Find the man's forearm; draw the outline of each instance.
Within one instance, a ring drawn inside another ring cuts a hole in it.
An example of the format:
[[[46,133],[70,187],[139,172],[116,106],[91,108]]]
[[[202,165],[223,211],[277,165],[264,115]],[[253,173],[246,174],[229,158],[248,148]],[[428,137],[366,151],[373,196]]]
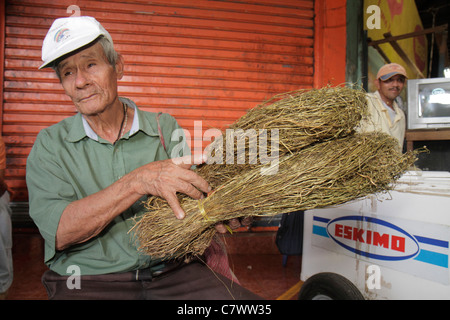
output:
[[[84,242],[98,235],[115,217],[119,215],[131,206],[136,201],[140,198],[140,195],[134,192],[130,186],[129,177],[119,180],[110,186],[96,193],[82,199],[73,202],[66,207],[60,219],[56,235],[56,250],[62,250],[72,245]]]
[[[171,159],[153,162],[136,169],[123,177],[108,187],[96,193],[82,199],[75,201],[68,205],[61,216],[56,234],[56,250],[62,250],[72,245],[84,242],[96,236],[117,216],[123,212],[144,195],[154,195],[166,199],[178,218],[183,218],[184,214],[176,195],[178,191],[195,199],[200,199],[204,193],[211,191],[207,182],[202,178],[190,170],[191,163],[200,163],[191,161],[191,157],[182,158],[189,162],[179,161],[177,165]],[[201,160],[205,161],[201,155]]]

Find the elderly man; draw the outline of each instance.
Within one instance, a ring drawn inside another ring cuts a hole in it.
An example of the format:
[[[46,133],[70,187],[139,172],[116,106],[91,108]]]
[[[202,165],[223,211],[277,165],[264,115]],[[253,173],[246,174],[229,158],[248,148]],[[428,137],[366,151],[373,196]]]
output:
[[[40,68],[53,67],[65,91],[72,101],[79,113],[39,132],[27,162],[27,182],[29,193],[30,213],[45,240],[45,262],[50,268],[42,278],[50,298],[63,299],[254,299],[255,295],[225,278],[212,272],[205,264],[155,260],[140,253],[136,247],[133,236],[128,233],[133,224],[133,218],[143,213],[142,201],[149,195],[159,196],[167,200],[178,219],[185,217],[176,195],[178,191],[199,200],[210,188],[208,183],[190,169],[190,156],[184,147],[180,148],[181,141],[171,141],[172,133],[180,128],[172,116],[141,111],[131,100],[118,96],[117,81],[123,77],[124,63],[122,57],[114,51],[112,37],[93,17],[71,17],[56,19],[44,40],[42,51],[43,64]],[[171,161],[170,156],[183,157],[182,161]],[[216,228],[220,230],[226,229],[221,225]],[[194,163],[206,161],[197,159]]]
[[[407,76],[405,69],[400,64],[392,63],[383,66],[379,69],[375,83],[378,90],[374,93],[367,94],[368,105],[370,116],[362,122],[360,130],[365,132],[372,131],[382,131],[394,137],[398,140],[400,150],[402,150],[405,135],[406,123],[405,115],[398,105],[396,99],[401,93],[404,87]]]

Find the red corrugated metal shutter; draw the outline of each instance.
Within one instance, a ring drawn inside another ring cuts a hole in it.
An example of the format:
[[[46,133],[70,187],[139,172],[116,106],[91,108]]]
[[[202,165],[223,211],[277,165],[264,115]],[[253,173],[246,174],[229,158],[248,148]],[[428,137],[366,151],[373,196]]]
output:
[[[144,110],[168,112],[177,118],[180,125],[192,131],[195,120],[202,120],[203,130],[213,127],[223,128],[245,113],[246,110],[277,93],[313,86],[313,29],[314,0],[299,1],[295,0],[195,1],[175,0],[145,1],[58,1],[38,0],[28,1],[15,0],[6,2],[6,22],[3,121],[3,135],[7,145],[8,168],[7,177],[9,185],[15,190],[15,201],[26,201],[25,169],[26,159],[39,130],[75,113],[72,103],[64,94],[58,81],[51,70],[39,71],[41,47],[44,36],[55,18],[70,15],[65,11],[69,5],[78,5],[82,14],[94,16],[110,31],[118,51],[123,54],[127,65],[119,89],[121,95],[131,98]]]

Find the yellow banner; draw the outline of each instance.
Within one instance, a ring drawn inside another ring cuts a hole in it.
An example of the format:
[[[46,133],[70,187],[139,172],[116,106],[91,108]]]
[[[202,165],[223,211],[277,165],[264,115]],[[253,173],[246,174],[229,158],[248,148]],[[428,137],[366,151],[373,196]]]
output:
[[[390,32],[393,36],[397,36],[418,31],[423,30],[423,26],[414,0],[364,0],[364,14],[365,28],[368,32],[368,36],[372,41],[384,39],[384,34]],[[426,78],[427,72],[428,47],[426,35],[396,41],[399,46],[422,73]],[[404,66],[410,79],[420,78],[418,74],[413,68],[410,68],[389,43],[379,45],[391,62],[395,62]],[[377,70],[381,65],[375,70],[369,67],[370,73],[376,73],[369,75],[369,83],[371,78],[375,78]]]

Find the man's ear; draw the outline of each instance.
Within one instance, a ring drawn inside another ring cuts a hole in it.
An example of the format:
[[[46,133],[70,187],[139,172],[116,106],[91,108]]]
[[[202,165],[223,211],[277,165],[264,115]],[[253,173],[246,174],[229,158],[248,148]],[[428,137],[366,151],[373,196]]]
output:
[[[380,79],[376,79],[374,82],[375,86],[376,86],[377,90],[380,90],[380,82],[381,80]]]
[[[119,80],[122,79],[124,72],[124,60],[122,55],[120,54],[118,54],[118,58],[116,62],[115,69],[117,75],[117,79]]]

